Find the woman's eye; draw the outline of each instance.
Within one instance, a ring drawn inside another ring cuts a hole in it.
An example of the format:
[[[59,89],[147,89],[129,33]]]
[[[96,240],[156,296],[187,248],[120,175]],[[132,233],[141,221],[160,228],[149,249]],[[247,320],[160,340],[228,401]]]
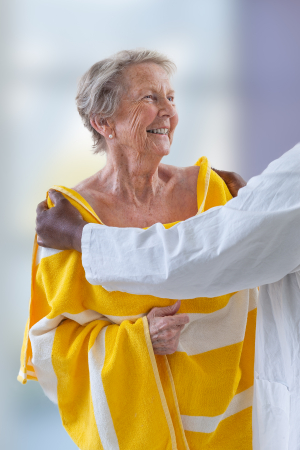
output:
[[[153,96],[152,95],[148,95],[143,98],[146,98],[153,99]]]
[[[169,96],[167,97],[170,102],[173,102],[174,101],[174,97],[173,96]]]

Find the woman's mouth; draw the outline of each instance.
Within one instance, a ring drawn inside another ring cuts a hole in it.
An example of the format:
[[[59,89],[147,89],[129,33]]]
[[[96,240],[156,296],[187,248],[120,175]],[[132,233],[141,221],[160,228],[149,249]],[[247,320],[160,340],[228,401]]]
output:
[[[147,132],[155,134],[166,135],[169,133],[169,129],[167,128],[161,128],[159,129],[155,129],[147,130]]]

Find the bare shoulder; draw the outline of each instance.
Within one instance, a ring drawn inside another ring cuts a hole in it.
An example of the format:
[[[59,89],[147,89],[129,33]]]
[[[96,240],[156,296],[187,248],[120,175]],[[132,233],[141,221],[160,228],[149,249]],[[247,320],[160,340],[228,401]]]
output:
[[[94,188],[95,188],[98,180],[97,173],[85,179],[80,182],[75,186],[72,189],[81,194]]]
[[[199,166],[180,167],[169,165],[163,164],[159,164],[159,176],[170,184],[174,187],[178,187],[183,188],[194,191],[197,187],[197,183],[199,171]]]

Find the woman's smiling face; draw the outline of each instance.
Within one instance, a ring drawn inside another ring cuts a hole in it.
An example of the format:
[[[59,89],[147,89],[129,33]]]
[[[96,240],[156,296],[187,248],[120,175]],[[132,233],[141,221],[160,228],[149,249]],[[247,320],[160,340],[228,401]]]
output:
[[[174,132],[178,122],[178,117],[174,101],[174,92],[171,86],[168,75],[163,68],[154,63],[144,63],[131,66],[125,70],[122,78],[122,82],[124,86],[124,93],[121,99],[120,104],[116,113],[110,121],[114,130],[114,140],[113,144],[129,147],[140,153],[150,152],[157,155],[162,156],[169,154]]]

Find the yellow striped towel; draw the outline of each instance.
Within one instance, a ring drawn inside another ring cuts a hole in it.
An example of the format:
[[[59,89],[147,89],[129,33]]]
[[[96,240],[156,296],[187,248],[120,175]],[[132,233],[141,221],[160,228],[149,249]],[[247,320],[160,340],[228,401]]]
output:
[[[176,450],[188,449],[215,450],[248,450],[252,448],[251,424],[254,365],[254,346],[257,289],[241,291],[212,299],[200,298],[182,301],[179,313],[188,313],[190,320],[182,332],[177,352],[168,356],[156,356],[153,352],[146,315],[152,307],[172,305],[175,301],[151,296],[139,296],[118,292],[108,292],[100,286],[93,286],[86,281],[80,253],[73,251],[62,251],[38,247],[35,240],[33,255],[30,313],[22,349],[19,379],[23,384],[28,379],[38,380],[47,396],[58,405],[64,427],[81,450]],[[231,197],[226,185],[210,168],[207,158],[203,157],[198,161],[199,171],[197,191],[199,212],[227,202]],[[86,201],[76,191],[60,186],[55,186],[81,213],[87,222],[102,223]]]

